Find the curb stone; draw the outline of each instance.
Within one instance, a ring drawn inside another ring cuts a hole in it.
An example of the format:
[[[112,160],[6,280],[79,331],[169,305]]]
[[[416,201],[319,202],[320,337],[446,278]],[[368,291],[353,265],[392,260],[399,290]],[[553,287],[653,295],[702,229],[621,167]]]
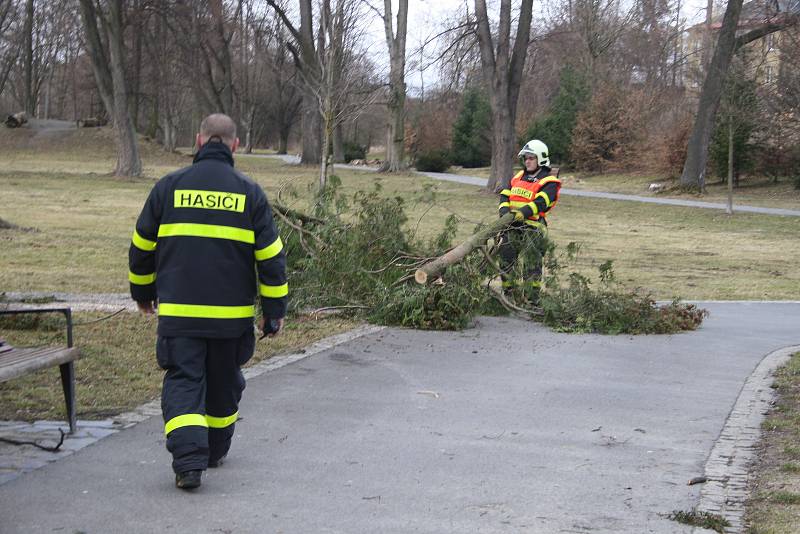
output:
[[[775,392],[771,387],[775,371],[789,360],[793,353],[800,351],[799,345],[777,350],[765,356],[746,380],[717,440],[714,445],[706,462],[704,474],[708,480],[701,491],[697,510],[717,514],[727,519],[731,526],[724,531],[728,534],[742,534],[744,527],[745,503],[748,497],[749,468],[756,457],[756,448],[761,435],[761,424],[775,397]],[[693,534],[703,534],[711,531],[701,528],[694,528]]]

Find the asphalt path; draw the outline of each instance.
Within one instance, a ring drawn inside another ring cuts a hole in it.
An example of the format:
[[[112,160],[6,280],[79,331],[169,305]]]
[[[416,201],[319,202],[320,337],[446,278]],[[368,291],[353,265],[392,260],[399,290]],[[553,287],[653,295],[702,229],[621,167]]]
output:
[[[481,318],[473,328],[458,332],[427,332],[389,328],[346,342],[249,380],[229,462],[207,474],[199,491],[186,492],[175,489],[159,417],[154,417],[0,487],[0,532],[353,533],[599,532],[632,533],[688,533],[693,531],[664,517],[673,510],[690,510],[699,503],[701,486],[686,483],[702,473],[746,381],[768,353],[800,343],[800,303],[709,303],[710,316],[698,331],[668,336],[613,336],[557,334],[537,324],[508,318]]]
[[[678,199],[661,198],[633,195],[561,188],[560,194],[566,195],[614,200],[643,202],[656,204],[722,210],[727,210],[727,205],[723,203],[716,203]],[[438,180],[485,187],[487,182],[485,178],[447,173],[424,172],[417,173]],[[733,208],[735,212],[755,213],[785,216],[800,216],[800,210],[760,207],[734,204]],[[288,164],[299,164],[299,157],[292,155],[256,155],[250,154],[245,157],[266,157],[278,159]],[[377,171],[376,167],[335,164],[335,168],[343,168],[371,172]]]

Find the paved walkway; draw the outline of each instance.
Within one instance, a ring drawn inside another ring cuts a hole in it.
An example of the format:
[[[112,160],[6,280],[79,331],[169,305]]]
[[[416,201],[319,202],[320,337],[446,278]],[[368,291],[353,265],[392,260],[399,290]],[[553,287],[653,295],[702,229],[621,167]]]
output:
[[[762,413],[769,401],[768,370],[787,357],[786,347],[800,345],[800,303],[711,303],[711,315],[699,331],[672,336],[609,336],[557,334],[536,324],[505,318],[482,318],[474,328],[460,332],[424,332],[394,328],[380,329],[313,354],[288,356],[283,365],[249,380],[230,460],[221,468],[209,471],[200,490],[190,493],[174,489],[159,416],[153,417],[80,450],[65,461],[53,463],[0,486],[0,532],[166,532],[305,533],[309,532],[454,533],[688,533],[694,531],[663,517],[674,510],[718,509],[737,524],[736,492],[742,473],[715,471],[719,465],[734,465],[751,453]],[[687,485],[687,480],[705,473],[713,478],[714,491]]]
[[[678,199],[658,198],[642,196],[581,190],[562,188],[561,194],[567,195],[615,200],[631,201],[657,204],[721,210],[727,210],[727,204]],[[486,178],[446,173],[424,172],[417,173],[437,180],[448,181],[470,185],[485,187],[487,182]],[[800,210],[758,207],[734,204],[734,212],[740,212],[787,216],[800,216]],[[252,155],[248,156],[277,158],[288,164],[299,164],[299,157],[291,155]],[[335,167],[372,172],[377,171],[376,167],[335,164]]]

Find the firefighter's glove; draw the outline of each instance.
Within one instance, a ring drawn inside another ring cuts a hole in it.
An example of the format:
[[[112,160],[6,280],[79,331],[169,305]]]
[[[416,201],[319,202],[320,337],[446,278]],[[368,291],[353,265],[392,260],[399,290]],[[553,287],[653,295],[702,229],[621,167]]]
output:
[[[259,339],[259,341],[264,339],[271,334],[277,332],[280,328],[280,324],[278,320],[274,319],[269,319],[264,321],[264,327],[262,332],[262,336]]]
[[[515,221],[520,221],[524,220],[524,216],[522,212],[514,210],[513,213],[514,213]]]

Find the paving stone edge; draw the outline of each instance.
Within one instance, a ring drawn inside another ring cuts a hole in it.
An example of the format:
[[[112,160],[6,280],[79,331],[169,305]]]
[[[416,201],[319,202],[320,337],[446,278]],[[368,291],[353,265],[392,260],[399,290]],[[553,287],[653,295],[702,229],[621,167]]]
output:
[[[749,468],[756,458],[758,442],[761,436],[761,425],[776,396],[772,386],[775,371],[787,362],[794,353],[800,351],[800,345],[777,350],[765,356],[745,382],[720,434],[715,443],[706,462],[704,475],[708,480],[701,491],[697,510],[717,514],[728,520],[731,526],[725,530],[726,534],[742,534],[744,527],[745,504],[748,497]],[[692,533],[697,534],[712,532],[702,528],[695,528]]]

